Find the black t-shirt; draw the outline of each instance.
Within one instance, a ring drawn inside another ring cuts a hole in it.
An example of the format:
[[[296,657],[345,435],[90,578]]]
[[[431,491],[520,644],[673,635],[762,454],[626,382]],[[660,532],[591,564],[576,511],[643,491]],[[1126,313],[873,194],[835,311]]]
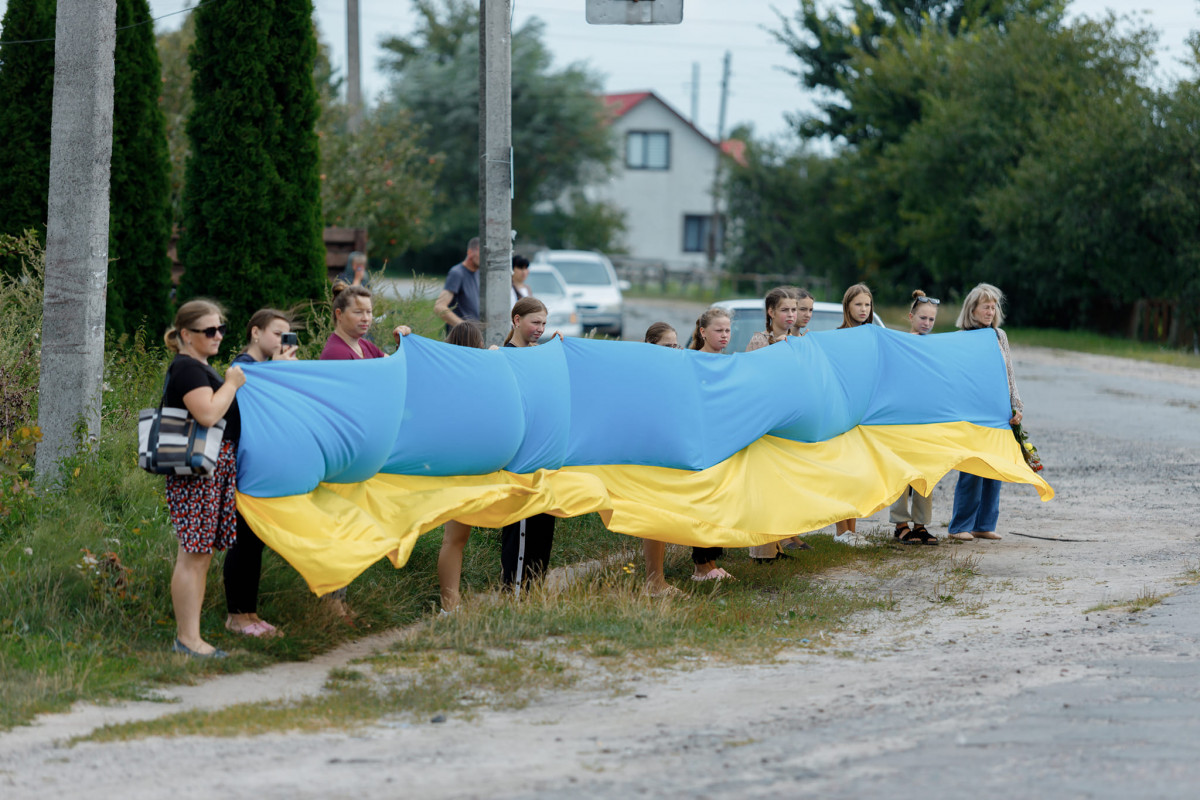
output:
[[[223,379],[212,367],[190,356],[179,354],[172,361],[167,370],[167,383],[164,406],[185,409],[183,396],[194,389],[207,386],[216,391],[223,385]],[[226,423],[224,438],[235,442],[240,439],[240,414],[236,397],[224,417]]]

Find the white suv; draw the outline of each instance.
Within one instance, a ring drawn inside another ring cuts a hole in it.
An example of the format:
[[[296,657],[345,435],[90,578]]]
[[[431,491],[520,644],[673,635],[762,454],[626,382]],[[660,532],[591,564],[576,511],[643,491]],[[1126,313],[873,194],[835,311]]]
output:
[[[534,255],[533,264],[548,264],[556,268],[565,282],[578,309],[581,323],[586,331],[593,330],[599,333],[620,338],[623,327],[623,304],[622,291],[629,288],[628,282],[618,280],[614,269],[608,258],[597,252],[568,250],[543,250]]]

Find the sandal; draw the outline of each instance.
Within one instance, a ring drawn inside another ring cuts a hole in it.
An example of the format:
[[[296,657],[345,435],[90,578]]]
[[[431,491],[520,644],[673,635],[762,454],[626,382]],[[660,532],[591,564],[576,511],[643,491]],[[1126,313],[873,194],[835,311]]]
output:
[[[894,538],[899,539],[902,541],[908,542],[909,540],[904,537],[911,532],[908,523],[899,523],[894,530]]]
[[[911,534],[918,539],[921,544],[933,546],[941,544],[935,535],[930,534],[924,525],[917,524]]]
[[[901,544],[916,545],[924,543],[924,540],[919,536],[915,530],[910,529],[905,524],[903,532],[898,532],[896,536]]]

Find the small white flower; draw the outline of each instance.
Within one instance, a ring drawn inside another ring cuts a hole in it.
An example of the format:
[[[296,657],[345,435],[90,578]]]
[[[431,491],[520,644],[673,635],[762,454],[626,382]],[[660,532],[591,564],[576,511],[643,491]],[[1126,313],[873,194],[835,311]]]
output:
[[[33,556],[33,551],[31,547],[25,547],[23,551],[25,555],[29,556]]]

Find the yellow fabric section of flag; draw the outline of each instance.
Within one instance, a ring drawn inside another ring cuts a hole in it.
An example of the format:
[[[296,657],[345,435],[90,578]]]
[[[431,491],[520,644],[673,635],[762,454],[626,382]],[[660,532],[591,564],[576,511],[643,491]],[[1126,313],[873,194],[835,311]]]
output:
[[[428,477],[380,474],[359,484],[324,484],[306,495],[260,499],[238,493],[238,508],[262,540],[292,564],[318,595],[343,587],[374,562],[386,556],[398,568],[406,562],[417,537],[453,518],[478,527],[496,528],[540,512],[565,517],[597,512],[612,531],[684,545],[737,547],[757,545],[821,528],[840,519],[868,516],[894,501],[909,484],[925,495],[949,472],[956,469],[1007,482],[1033,485],[1043,501],[1053,498],[1053,489],[1026,465],[1011,431],[960,423],[858,427],[829,441],[807,444],[765,436],[718,465],[699,471],[628,465],[575,467],[525,474],[499,472],[478,476]]]

